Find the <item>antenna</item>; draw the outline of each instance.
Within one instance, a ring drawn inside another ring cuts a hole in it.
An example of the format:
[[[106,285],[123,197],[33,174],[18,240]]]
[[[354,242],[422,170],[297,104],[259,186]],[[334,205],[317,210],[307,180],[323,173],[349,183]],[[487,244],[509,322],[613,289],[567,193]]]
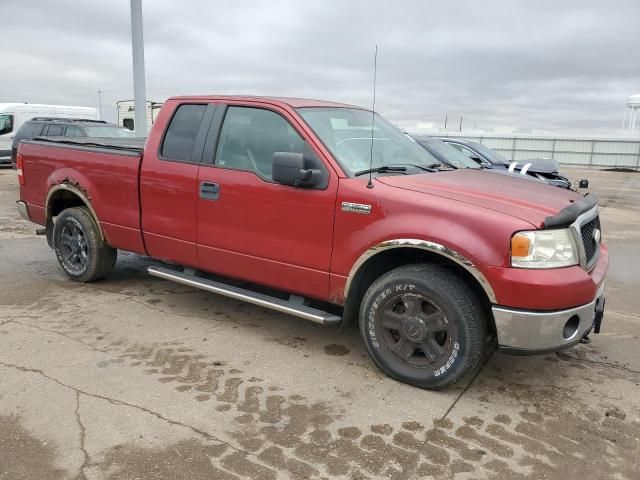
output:
[[[374,136],[375,109],[376,95],[377,62],[378,45],[375,46],[374,61],[373,93],[372,112],[371,134],[370,153],[370,165],[369,180],[366,187],[370,189],[374,186],[372,182],[372,170],[373,158]]]

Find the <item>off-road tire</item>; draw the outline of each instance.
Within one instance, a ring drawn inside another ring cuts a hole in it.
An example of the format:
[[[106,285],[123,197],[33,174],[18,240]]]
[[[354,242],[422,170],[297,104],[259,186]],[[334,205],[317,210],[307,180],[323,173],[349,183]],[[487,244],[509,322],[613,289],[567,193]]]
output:
[[[486,337],[486,322],[479,301],[466,283],[452,272],[442,267],[428,264],[415,264],[397,268],[380,277],[369,287],[362,300],[359,319],[361,334],[368,352],[375,364],[389,376],[402,382],[428,389],[440,389],[453,384],[477,365],[482,355]]]
[[[73,207],[64,210],[56,219],[53,231],[53,247],[60,266],[68,277],[79,282],[91,282],[103,278],[111,273],[115,265],[117,256],[117,250],[106,244],[103,239],[96,221],[86,207]]]

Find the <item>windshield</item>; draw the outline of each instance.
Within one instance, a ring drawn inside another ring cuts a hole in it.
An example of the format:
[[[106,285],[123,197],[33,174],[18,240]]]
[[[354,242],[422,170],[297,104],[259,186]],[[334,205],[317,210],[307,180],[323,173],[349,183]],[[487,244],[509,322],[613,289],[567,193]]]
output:
[[[374,123],[372,143],[372,112],[364,110],[347,108],[323,107],[307,107],[298,109],[299,113],[314,131],[345,170],[351,175],[369,169],[373,144],[373,160],[371,165],[374,169],[390,165],[428,167],[439,164],[438,160],[400,130],[376,114]]]
[[[123,127],[111,126],[88,126],[84,128],[86,133],[88,137],[136,137],[135,133],[130,130]]]
[[[477,162],[476,162],[465,155],[458,150],[442,141],[438,140],[421,141],[417,141],[436,156],[441,158],[444,162],[456,168],[468,168],[479,169],[480,167]]]
[[[505,158],[497,152],[491,149],[480,143],[474,142],[473,147],[492,163],[508,164],[511,162]]]

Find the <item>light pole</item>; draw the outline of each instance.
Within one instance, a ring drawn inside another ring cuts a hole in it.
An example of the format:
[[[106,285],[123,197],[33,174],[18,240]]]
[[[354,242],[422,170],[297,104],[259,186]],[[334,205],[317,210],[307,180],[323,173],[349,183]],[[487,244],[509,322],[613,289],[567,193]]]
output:
[[[144,57],[143,29],[142,8],[142,0],[131,0],[131,24],[132,46],[133,68],[135,119],[134,129],[136,134],[142,137],[146,137],[148,133],[147,129],[146,110],[145,76]]]
[[[98,115],[98,119],[102,120],[102,110],[101,93],[102,93],[101,90],[98,90],[98,100],[99,104]]]

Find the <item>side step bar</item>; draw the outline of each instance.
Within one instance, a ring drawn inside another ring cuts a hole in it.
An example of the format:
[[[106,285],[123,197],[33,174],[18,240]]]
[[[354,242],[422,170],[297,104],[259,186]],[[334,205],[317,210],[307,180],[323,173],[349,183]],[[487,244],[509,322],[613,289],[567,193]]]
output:
[[[188,273],[180,272],[161,267],[151,266],[146,270],[150,275],[225,296],[295,316],[328,326],[335,326],[341,324],[342,318],[331,313],[263,294],[203,278]]]

